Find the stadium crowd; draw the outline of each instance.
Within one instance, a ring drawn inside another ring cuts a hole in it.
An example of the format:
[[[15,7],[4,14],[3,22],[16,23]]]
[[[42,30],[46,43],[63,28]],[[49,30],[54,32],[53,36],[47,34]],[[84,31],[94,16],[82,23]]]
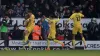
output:
[[[1,6],[0,11],[0,16],[4,15],[4,13],[8,13],[10,17],[24,17],[26,12],[30,9],[34,12],[32,13],[35,14],[36,18],[41,18],[42,15],[46,15],[47,17],[51,14],[55,15],[56,17],[59,13],[60,17],[65,16],[63,17],[67,18],[73,13],[73,9],[77,6],[81,9],[86,18],[94,18],[92,17],[99,18],[100,16],[100,7],[99,9],[100,4],[100,0],[81,0],[83,1],[79,0],[7,0],[7,2],[6,2],[3,0],[2,1],[2,5],[4,6]]]
[[[27,2],[26,0],[25,1],[21,1],[20,3],[20,0],[16,2],[9,2],[9,0],[8,0],[8,4],[6,1],[6,4],[2,4],[2,6],[0,8],[0,17],[4,17],[3,16],[5,13],[8,14],[9,17],[11,18],[16,17],[20,18],[23,17],[21,18],[25,17],[25,13],[26,14],[28,10],[32,10],[34,15],[35,15],[36,19],[41,18],[42,22],[42,25],[43,27],[41,31],[41,33],[42,31],[41,36],[45,38],[42,39],[46,40],[48,33],[47,29],[48,30],[49,29],[48,24],[48,22],[44,20],[46,15],[46,17],[49,17],[52,13],[52,15],[57,16],[59,15],[61,17],[67,18],[73,13],[73,9],[77,6],[81,9],[81,11],[85,16],[85,18],[91,18],[96,17],[94,18],[99,18],[100,16],[100,10],[99,6],[100,4],[100,0],[81,0],[83,1],[79,0],[27,0],[30,1],[31,2]],[[90,24],[87,27],[88,30],[86,34],[84,34],[84,35],[87,41],[88,40],[100,40],[100,35],[96,33],[100,33],[100,26],[95,22],[94,21],[96,21],[97,20],[93,20],[93,22],[92,23],[92,19],[91,20]],[[57,30],[56,29],[57,33],[57,39],[62,40],[71,40],[72,35],[70,30],[69,30],[67,26],[66,26],[64,30],[60,30],[58,25],[56,26]],[[15,24],[14,29],[9,32],[9,39],[18,40],[22,40],[23,38],[22,33],[24,32],[22,31],[21,31],[17,25],[18,24]],[[29,36],[32,37],[32,35]],[[32,39],[31,37],[30,39]]]

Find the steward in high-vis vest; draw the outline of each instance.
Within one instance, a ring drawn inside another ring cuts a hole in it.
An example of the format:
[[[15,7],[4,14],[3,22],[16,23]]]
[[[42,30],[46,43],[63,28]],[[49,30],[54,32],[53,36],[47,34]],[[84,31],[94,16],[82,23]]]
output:
[[[41,24],[42,24],[40,20],[39,20],[35,26],[34,26],[32,35],[32,39],[35,40],[40,40],[40,37],[42,40],[41,33]]]

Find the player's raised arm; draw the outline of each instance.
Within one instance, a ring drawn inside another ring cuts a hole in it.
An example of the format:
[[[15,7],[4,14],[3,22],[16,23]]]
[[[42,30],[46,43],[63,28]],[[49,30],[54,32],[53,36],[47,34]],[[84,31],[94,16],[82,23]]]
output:
[[[81,12],[81,16],[83,19],[84,16]]]
[[[46,18],[50,23],[51,19],[53,19],[52,15],[50,16],[48,17],[50,18]]]
[[[64,23],[68,23],[72,18],[73,20],[74,15],[73,13],[70,17],[71,18],[67,18],[69,19]]]
[[[55,22],[59,22],[60,20],[59,15],[57,19],[55,19]]]
[[[67,24],[69,22],[71,18],[67,18],[69,19],[67,20],[66,21]]]
[[[49,18],[45,18],[49,21],[51,20]]]

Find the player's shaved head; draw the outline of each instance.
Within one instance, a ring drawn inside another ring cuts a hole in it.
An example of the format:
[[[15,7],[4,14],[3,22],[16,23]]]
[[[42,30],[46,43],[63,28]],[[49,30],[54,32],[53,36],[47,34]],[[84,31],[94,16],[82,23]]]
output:
[[[29,18],[32,14],[32,10],[30,10],[27,12],[29,16]]]

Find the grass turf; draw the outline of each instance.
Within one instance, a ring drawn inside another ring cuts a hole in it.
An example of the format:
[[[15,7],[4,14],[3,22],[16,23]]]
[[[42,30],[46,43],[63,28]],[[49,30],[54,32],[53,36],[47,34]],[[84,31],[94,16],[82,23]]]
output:
[[[46,50],[40,51],[29,51],[19,50],[17,51],[0,51],[0,56],[100,56],[100,51],[98,50],[56,50],[44,51]]]

